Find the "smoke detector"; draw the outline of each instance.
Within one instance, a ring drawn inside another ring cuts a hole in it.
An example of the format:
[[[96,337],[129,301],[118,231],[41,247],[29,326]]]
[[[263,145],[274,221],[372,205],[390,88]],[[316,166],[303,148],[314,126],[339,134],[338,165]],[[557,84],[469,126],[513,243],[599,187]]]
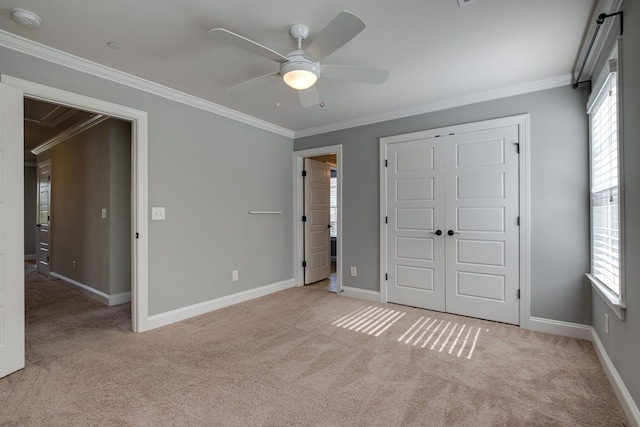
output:
[[[29,11],[24,9],[14,8],[11,13],[14,21],[23,26],[32,29],[38,29],[40,26],[42,21],[39,16]]]

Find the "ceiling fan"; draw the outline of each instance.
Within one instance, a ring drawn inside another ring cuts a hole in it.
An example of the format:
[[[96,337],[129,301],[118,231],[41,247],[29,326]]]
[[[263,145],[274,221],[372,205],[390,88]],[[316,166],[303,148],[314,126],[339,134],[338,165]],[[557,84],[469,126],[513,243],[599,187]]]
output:
[[[263,82],[281,77],[288,86],[298,91],[300,101],[303,107],[313,106],[319,103],[319,96],[315,84],[320,77],[331,78],[373,84],[383,84],[389,76],[388,70],[362,67],[320,64],[320,61],[347,43],[366,27],[365,23],[356,15],[347,11],[342,11],[319,33],[306,49],[302,50],[302,42],[309,36],[309,28],[302,24],[297,24],[290,27],[289,34],[297,43],[297,49],[283,55],[265,46],[223,28],[210,29],[209,33],[214,39],[234,46],[279,63],[280,67],[279,71],[271,73],[237,84],[228,89],[253,86]]]

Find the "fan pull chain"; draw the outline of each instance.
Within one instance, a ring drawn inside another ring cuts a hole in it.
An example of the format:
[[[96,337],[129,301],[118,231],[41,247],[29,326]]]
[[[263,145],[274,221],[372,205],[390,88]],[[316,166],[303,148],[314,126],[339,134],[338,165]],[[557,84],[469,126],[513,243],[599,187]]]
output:
[[[279,77],[276,79],[277,97],[275,106],[277,109],[280,108],[279,93],[280,82],[280,78]]]

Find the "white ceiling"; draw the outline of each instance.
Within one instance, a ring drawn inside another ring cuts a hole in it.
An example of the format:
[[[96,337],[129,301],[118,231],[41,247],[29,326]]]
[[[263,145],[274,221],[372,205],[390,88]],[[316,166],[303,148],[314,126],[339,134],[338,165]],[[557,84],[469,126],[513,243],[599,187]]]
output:
[[[87,1],[83,0],[0,0],[0,29],[60,50],[198,97],[290,130],[302,132],[338,124],[411,113],[425,106],[535,82],[567,80],[574,67],[596,0],[478,0],[460,8],[456,0],[313,0],[134,0]],[[282,84],[268,83],[242,91],[226,91],[228,87],[249,79],[278,70],[278,64],[234,47],[214,41],[208,34],[209,28],[224,27],[284,54],[296,48],[288,33],[289,25],[304,23],[311,29],[307,43],[342,10],[349,10],[364,19],[367,28],[339,50],[324,59],[325,64],[368,66],[388,69],[391,77],[381,86],[322,79],[317,86],[325,107],[301,107],[294,91]],[[34,30],[21,27],[10,18],[13,7],[28,9],[43,19],[41,28]],[[116,50],[107,47],[107,42],[118,42],[123,48]]]

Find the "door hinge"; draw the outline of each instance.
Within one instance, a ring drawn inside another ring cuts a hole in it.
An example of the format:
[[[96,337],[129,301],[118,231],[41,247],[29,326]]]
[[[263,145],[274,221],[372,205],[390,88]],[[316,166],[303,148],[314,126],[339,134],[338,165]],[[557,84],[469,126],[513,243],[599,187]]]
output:
[[[138,239],[139,238],[139,234],[137,231],[135,234],[135,238]]]
[[[51,177],[52,176],[48,175],[48,181],[51,181]]]
[[[302,177],[306,177],[307,175],[307,174],[306,170],[303,170],[302,173]]]
[[[307,262],[305,261],[302,262],[302,267],[305,268],[306,268],[307,264]]]
[[[388,161],[389,160],[385,159],[385,167],[388,167]]]
[[[50,221],[50,216],[47,217],[48,221]]]
[[[385,224],[389,223],[388,222],[388,216],[386,216],[385,219]]]
[[[520,226],[520,216],[518,216],[517,219],[517,225]]]
[[[50,258],[51,257],[47,256],[47,263],[49,263]]]
[[[520,299],[521,297],[521,292],[519,288],[517,291],[517,299]]]
[[[385,280],[388,280],[388,273],[385,273]]]
[[[519,153],[520,153],[520,143],[512,143],[516,148],[516,152]]]
[[[302,216],[302,222],[306,222],[307,220],[306,214],[305,216]]]

